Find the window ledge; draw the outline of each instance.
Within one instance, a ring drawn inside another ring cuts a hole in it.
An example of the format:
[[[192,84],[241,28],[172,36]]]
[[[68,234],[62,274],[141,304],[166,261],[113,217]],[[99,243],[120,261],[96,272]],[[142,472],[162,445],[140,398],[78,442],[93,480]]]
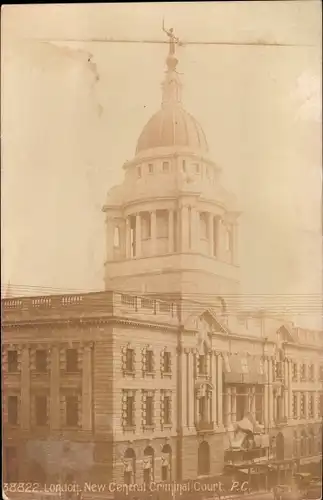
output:
[[[136,425],[125,425],[124,424],[123,429],[125,432],[129,432],[130,431],[135,432],[136,427],[134,426]]]
[[[135,377],[135,370],[123,370],[123,375],[126,376],[130,376]]]
[[[162,377],[167,378],[171,378],[172,376],[172,372],[162,372]]]
[[[153,424],[144,424],[143,427],[144,430],[148,430],[153,431],[155,429],[155,425]]]

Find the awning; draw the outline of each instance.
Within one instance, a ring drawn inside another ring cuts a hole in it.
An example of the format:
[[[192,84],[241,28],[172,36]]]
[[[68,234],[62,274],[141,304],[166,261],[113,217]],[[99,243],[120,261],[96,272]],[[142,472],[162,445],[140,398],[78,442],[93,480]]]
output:
[[[234,433],[234,434],[230,440],[231,448],[236,449],[241,449],[243,443],[246,437],[246,436],[245,432],[241,431],[238,430],[238,431]]]
[[[224,378],[225,382],[230,383],[260,384],[265,384],[265,376],[263,370],[263,365],[262,360],[260,356],[255,356],[236,354],[231,354],[225,359],[224,366]]]

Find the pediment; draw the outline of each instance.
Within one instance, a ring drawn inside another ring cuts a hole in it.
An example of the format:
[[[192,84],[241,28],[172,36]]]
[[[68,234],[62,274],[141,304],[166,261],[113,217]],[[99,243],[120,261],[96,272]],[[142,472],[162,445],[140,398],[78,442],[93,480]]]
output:
[[[297,341],[296,340],[293,333],[293,329],[288,325],[286,324],[284,324],[278,329],[277,333],[279,334],[281,342],[291,342],[295,343]]]
[[[230,332],[228,328],[225,323],[224,317],[221,315],[216,313],[212,308],[210,308],[203,310],[205,311],[198,315],[195,314],[188,317],[183,327],[187,330],[192,330],[196,332],[203,332],[201,333],[204,337],[208,332],[209,334],[216,333],[229,334]]]

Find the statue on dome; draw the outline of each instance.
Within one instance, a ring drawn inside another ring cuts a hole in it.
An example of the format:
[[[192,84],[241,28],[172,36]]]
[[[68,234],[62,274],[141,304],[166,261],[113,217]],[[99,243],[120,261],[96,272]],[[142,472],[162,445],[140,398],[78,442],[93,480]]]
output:
[[[174,56],[175,54],[175,45],[179,43],[179,39],[174,35],[173,28],[168,29],[170,30],[165,29],[164,20],[163,18],[163,23],[162,28],[169,38],[169,54],[170,56]]]

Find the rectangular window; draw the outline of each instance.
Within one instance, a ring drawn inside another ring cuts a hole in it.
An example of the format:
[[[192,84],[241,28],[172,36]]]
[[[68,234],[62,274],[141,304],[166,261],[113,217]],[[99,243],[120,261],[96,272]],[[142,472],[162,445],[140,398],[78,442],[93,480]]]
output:
[[[197,164],[193,164],[194,172],[198,174],[200,173],[200,165],[196,163]]]
[[[18,423],[18,396],[9,396],[8,399],[8,423],[11,425],[17,425]]]
[[[312,363],[309,367],[309,381],[314,381],[314,366]]]
[[[18,372],[18,351],[16,350],[8,350],[8,372]]]
[[[153,164],[148,164],[148,171],[151,175],[153,172]]]
[[[153,351],[149,350],[147,350],[146,353],[146,362],[145,371],[148,373],[152,373],[153,371]]]
[[[132,396],[127,396],[126,399],[126,426],[132,427],[135,425],[134,422],[134,397]]]
[[[171,356],[170,352],[166,352],[168,351],[164,352],[164,373],[171,373]]]
[[[309,393],[308,398],[308,412],[309,418],[313,418],[314,416],[314,395],[311,393]]]
[[[319,412],[319,417],[323,417],[323,394],[320,394],[318,403],[319,403],[319,410],[318,414]]]
[[[137,167],[137,172],[138,178],[141,178],[141,167]]]
[[[66,425],[70,427],[73,427],[78,426],[79,421],[78,408],[78,397],[76,396],[67,396],[66,399]]]
[[[204,396],[202,397],[200,397],[198,401],[199,401],[199,415],[201,423],[206,421],[206,397]]]
[[[305,418],[305,410],[306,400],[305,395],[303,392],[301,395],[301,405],[300,403],[301,409],[301,418]]]
[[[293,363],[292,374],[292,380],[293,382],[297,382],[298,378],[297,369],[297,363]]]
[[[167,426],[167,424],[171,424],[171,397],[169,396],[164,396],[164,422]]]
[[[184,159],[182,162],[182,171],[185,172],[186,172],[186,162]]]
[[[134,370],[134,350],[129,348],[128,348],[126,352],[126,371],[131,372],[135,371]]]
[[[72,373],[74,373],[78,371],[78,353],[77,349],[67,349],[66,352],[66,371]]]
[[[305,381],[306,379],[306,366],[307,365],[303,364],[301,366],[301,381]]]
[[[161,480],[163,481],[167,481],[168,479],[168,466],[166,465],[162,465],[161,476]]]
[[[168,172],[169,170],[169,162],[165,162],[167,161],[163,162],[162,169],[163,167],[163,172]]]
[[[153,397],[151,396],[147,396],[146,399],[146,420],[145,424],[149,426],[153,425]]]
[[[298,417],[297,412],[297,394],[294,393],[293,396],[293,418],[296,419]]]
[[[46,395],[42,396],[36,396],[35,401],[35,422],[37,426],[43,426],[47,425],[47,397]]]
[[[42,349],[40,350],[36,350],[35,357],[35,367],[37,372],[46,372],[47,370],[47,351]]]

